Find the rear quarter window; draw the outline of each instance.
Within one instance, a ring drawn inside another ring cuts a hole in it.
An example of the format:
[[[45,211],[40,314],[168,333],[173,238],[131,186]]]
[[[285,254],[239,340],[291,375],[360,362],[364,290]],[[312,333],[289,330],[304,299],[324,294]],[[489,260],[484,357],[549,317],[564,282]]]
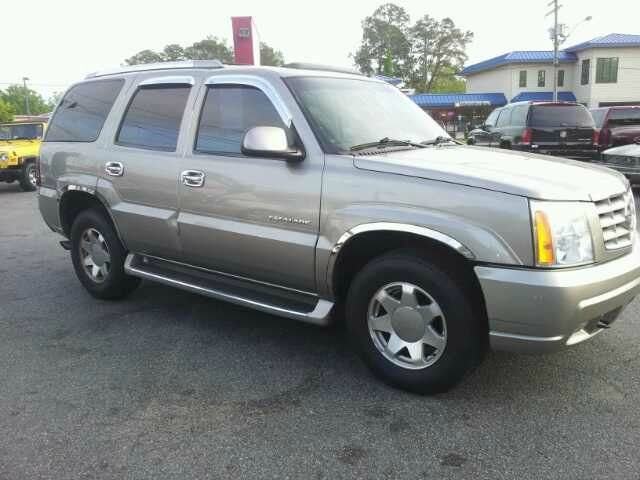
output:
[[[534,127],[594,127],[594,121],[588,110],[583,105],[535,105],[531,108],[530,125]]]
[[[119,93],[124,83],[122,79],[93,81],[79,84],[71,88],[62,99],[48,127],[44,142],[92,142],[97,139]]]

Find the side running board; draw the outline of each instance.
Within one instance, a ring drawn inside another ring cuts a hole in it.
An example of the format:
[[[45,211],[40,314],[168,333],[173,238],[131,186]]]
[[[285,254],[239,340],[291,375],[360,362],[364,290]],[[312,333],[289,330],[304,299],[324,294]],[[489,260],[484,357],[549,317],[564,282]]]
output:
[[[224,274],[143,255],[129,254],[126,259],[124,269],[127,274],[231,303],[275,315],[321,326],[329,325],[331,321],[330,314],[334,303],[317,297],[313,295],[281,290],[277,287],[267,286]]]

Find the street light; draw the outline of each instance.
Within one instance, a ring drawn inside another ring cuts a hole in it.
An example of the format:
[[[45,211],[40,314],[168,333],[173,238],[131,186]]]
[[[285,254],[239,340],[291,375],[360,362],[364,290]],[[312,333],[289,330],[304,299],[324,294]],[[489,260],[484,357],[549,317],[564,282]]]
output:
[[[27,84],[26,82],[30,79],[27,77],[23,77],[22,80],[23,80],[24,92],[25,98],[24,96],[25,107],[25,111],[26,115],[30,115],[29,100],[29,92],[27,88]]]

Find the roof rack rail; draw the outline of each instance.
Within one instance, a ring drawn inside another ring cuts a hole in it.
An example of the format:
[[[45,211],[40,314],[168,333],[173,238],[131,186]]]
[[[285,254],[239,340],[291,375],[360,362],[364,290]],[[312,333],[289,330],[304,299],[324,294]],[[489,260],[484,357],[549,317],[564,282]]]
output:
[[[85,79],[125,73],[157,70],[178,69],[198,68],[209,69],[223,68],[224,64],[218,60],[185,60],[183,61],[162,62],[118,67],[102,71],[95,72],[88,74]]]
[[[283,68],[313,70],[325,71],[332,72],[350,74],[354,75],[363,76],[363,74],[357,70],[345,67],[335,67],[327,65],[309,63],[301,62],[294,62],[282,65]]]

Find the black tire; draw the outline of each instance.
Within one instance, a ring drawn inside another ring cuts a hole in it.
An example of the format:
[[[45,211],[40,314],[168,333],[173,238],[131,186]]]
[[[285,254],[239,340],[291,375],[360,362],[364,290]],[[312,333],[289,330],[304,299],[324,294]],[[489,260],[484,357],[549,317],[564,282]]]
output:
[[[359,355],[376,376],[391,385],[420,394],[431,394],[447,391],[458,383],[481,360],[486,333],[482,327],[480,314],[474,311],[469,290],[464,281],[433,263],[419,253],[393,252],[371,261],[356,276],[349,289],[346,307],[346,319],[349,336]],[[416,370],[397,365],[383,355],[374,342],[368,326],[369,305],[376,293],[384,286],[395,282],[405,282],[413,284],[428,293],[438,304],[446,320],[446,344],[438,359],[431,365]]]
[[[467,140],[467,145],[475,145],[475,139],[474,141],[473,137],[469,137]]]
[[[36,167],[35,162],[29,161],[24,163],[20,173],[19,181],[21,189],[24,191],[34,191],[37,187],[35,181],[35,177]]]
[[[139,285],[141,279],[127,275],[124,271],[124,264],[127,253],[119,240],[112,224],[99,210],[89,209],[79,213],[72,225],[70,238],[71,242],[71,257],[77,277],[89,293],[96,298],[110,300],[121,299],[133,292]],[[101,235],[109,255],[108,272],[100,281],[94,280],[83,264],[83,254],[81,250],[81,240],[87,231],[97,232]]]

